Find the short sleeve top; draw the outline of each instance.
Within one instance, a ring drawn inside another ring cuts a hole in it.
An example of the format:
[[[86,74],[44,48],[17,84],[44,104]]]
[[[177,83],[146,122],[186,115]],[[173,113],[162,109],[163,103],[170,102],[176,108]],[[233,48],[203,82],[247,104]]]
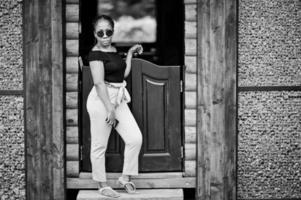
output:
[[[105,81],[118,83],[123,82],[124,78],[124,74],[126,67],[126,63],[118,53],[119,52],[106,52],[99,50],[91,50],[89,53],[88,57],[88,61],[102,61],[104,65],[104,70],[105,74],[104,77]]]

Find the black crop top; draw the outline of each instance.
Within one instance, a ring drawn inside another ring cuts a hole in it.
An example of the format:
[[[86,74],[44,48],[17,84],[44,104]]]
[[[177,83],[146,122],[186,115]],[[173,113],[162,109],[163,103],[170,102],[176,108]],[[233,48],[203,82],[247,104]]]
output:
[[[104,77],[105,81],[112,82],[123,82],[124,78],[124,73],[126,68],[126,64],[125,62],[120,55],[116,52],[106,52],[99,50],[94,50],[89,52],[88,59],[89,63],[91,61],[102,61],[104,65],[105,74]]]

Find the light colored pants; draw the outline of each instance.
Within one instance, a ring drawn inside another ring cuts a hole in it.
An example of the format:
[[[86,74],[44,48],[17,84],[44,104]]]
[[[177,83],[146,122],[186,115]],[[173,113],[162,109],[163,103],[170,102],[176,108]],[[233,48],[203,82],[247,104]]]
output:
[[[92,167],[92,179],[99,182],[106,182],[105,155],[107,147],[108,141],[112,127],[104,120],[107,116],[107,112],[103,103],[101,99],[97,95],[95,86],[94,85],[89,94],[87,101],[87,110],[89,114],[90,118],[91,146],[90,156]],[[119,123],[116,128],[117,131],[124,141],[125,143],[124,159],[123,168],[122,174],[127,175],[138,175],[138,158],[142,143],[142,135],[140,130],[135,119],[132,114],[127,104],[127,101],[123,100],[117,107],[115,110],[116,119],[118,119]],[[119,90],[116,88],[109,87],[107,86],[109,97],[113,104],[116,100],[117,94]]]

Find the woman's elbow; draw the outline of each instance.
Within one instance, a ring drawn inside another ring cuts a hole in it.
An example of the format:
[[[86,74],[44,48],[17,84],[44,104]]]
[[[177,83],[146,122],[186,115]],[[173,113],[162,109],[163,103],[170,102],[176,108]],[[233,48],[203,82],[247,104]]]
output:
[[[101,88],[105,86],[105,83],[103,82],[98,82],[94,83],[94,86],[97,88]]]

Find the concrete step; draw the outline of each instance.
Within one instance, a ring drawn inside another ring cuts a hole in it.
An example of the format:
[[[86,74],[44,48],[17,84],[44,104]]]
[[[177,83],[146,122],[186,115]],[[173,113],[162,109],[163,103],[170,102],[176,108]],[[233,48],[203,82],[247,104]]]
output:
[[[122,195],[118,198],[110,198],[103,196],[96,190],[80,190],[77,197],[77,200],[109,200],[113,199],[124,200],[182,200],[184,199],[183,194],[183,190],[181,189],[138,189],[136,194],[129,194],[124,190],[116,190]]]

